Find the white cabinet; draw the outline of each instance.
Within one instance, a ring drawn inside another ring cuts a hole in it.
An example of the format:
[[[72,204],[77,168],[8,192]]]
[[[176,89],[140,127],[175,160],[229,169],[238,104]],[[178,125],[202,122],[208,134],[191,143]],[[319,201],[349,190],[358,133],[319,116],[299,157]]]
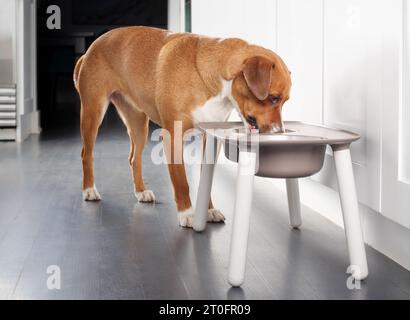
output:
[[[352,145],[352,157],[354,164],[359,200],[376,211],[380,211],[381,143],[381,112],[384,101],[382,86],[391,86],[391,84],[383,82],[383,74],[382,63],[391,63],[387,61],[383,61],[382,52],[385,35],[385,24],[392,23],[384,12],[389,10],[391,1],[383,0],[331,0],[324,2],[324,105],[323,115],[324,124],[351,130],[360,134],[363,138]]]
[[[383,79],[389,86],[382,88],[385,95],[382,117],[383,121],[383,152],[382,185],[381,189],[382,199],[382,207],[381,214],[405,226],[410,229],[410,124],[410,25],[410,7],[408,1],[400,2],[392,2],[390,10],[384,14],[389,18],[390,24],[385,25],[386,40],[384,44],[383,65]]]
[[[293,85],[291,99],[286,105],[284,114],[286,119],[299,119],[347,129],[360,133],[363,138],[352,145],[352,155],[359,198],[360,202],[406,227],[410,227],[410,125],[410,62],[410,45],[409,8],[403,11],[403,1],[373,0],[289,0],[278,0],[277,51],[285,60],[292,72]],[[323,172],[313,178],[336,189],[336,178],[334,174],[333,161],[329,152]],[[403,12],[405,12],[405,35],[407,40],[404,69],[406,73],[403,84],[401,59],[402,45]]]
[[[291,98],[284,108],[284,119],[300,120],[333,126],[359,132],[363,138],[352,146],[352,150],[359,201],[380,212],[381,143],[381,113],[383,101],[382,82],[382,45],[384,24],[379,21],[389,22],[383,15],[383,11],[388,8],[388,0],[307,0],[278,0],[277,50],[291,69],[293,82]],[[331,187],[336,187],[336,178],[334,174],[333,162],[329,153],[324,170],[314,178]]]
[[[292,73],[293,84],[291,98],[284,108],[284,118],[325,124],[361,133],[362,139],[351,146],[359,201],[377,212],[405,226],[410,227],[410,51],[410,8],[407,0],[310,0],[243,1],[192,0],[192,32],[222,37],[237,36],[277,51],[284,59]],[[313,178],[326,185],[336,188],[332,156],[330,151],[325,162],[324,170]]]

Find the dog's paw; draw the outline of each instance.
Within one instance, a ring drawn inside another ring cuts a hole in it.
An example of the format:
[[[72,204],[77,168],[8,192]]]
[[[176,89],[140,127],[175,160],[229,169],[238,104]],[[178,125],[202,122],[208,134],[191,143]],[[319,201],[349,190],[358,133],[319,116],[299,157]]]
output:
[[[153,192],[154,191],[149,190],[145,190],[141,192],[136,192],[135,190],[135,195],[139,203],[140,202],[155,202],[155,196]]]
[[[219,209],[208,209],[208,215],[207,222],[211,222],[216,223],[223,222],[225,221],[225,217],[224,216]]]
[[[193,221],[194,213],[192,208],[190,208],[186,210],[181,212],[178,212],[179,224],[181,227],[192,228],[193,226]]]
[[[88,201],[100,201],[101,199],[101,197],[95,185],[93,187],[89,188],[86,189],[82,191],[83,199],[83,200]]]

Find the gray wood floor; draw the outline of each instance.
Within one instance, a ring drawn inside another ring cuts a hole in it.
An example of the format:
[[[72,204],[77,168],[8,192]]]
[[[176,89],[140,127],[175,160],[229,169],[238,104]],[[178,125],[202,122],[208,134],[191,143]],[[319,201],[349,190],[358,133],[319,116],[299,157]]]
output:
[[[293,231],[288,228],[286,197],[279,189],[254,195],[254,208],[250,236],[246,283],[242,288],[231,289],[226,280],[234,180],[227,170],[217,170],[215,178],[214,202],[227,216],[226,224],[212,225],[202,234],[178,227],[171,186],[166,167],[153,165],[150,160],[150,144],[144,152],[144,175],[149,188],[153,189],[158,200],[154,205],[137,203],[134,197],[127,159],[129,147],[125,128],[109,125],[105,122],[99,136],[95,154],[96,182],[103,199],[100,203],[82,202],[80,189],[81,183],[80,137],[76,128],[66,131],[62,130],[31,137],[22,144],[0,142],[0,298],[5,299],[274,299],[410,299],[410,273],[375,250],[367,247],[370,276],[361,286],[361,290],[349,290],[346,286],[347,256],[343,230],[309,209],[303,208],[304,225],[300,231]],[[46,284],[48,275],[46,271],[49,265],[58,265],[61,270],[61,290],[48,290]]]

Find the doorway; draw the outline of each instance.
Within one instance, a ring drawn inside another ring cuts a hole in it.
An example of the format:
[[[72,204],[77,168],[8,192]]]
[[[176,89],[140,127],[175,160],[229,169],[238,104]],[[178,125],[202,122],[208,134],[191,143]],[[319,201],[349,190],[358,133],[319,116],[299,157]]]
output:
[[[75,127],[79,122],[80,105],[78,96],[73,85],[73,69],[78,58],[82,56],[93,41],[106,32],[112,29],[124,26],[137,25],[149,26],[167,29],[168,1],[156,0],[90,0],[86,1],[80,0],[65,1],[61,0],[38,0],[37,11],[38,75],[38,102],[41,118],[41,126],[43,130],[62,129]],[[47,12],[47,8],[51,5],[57,5],[61,11],[61,30],[47,29],[47,19],[51,16]],[[110,117],[112,112],[107,112]]]

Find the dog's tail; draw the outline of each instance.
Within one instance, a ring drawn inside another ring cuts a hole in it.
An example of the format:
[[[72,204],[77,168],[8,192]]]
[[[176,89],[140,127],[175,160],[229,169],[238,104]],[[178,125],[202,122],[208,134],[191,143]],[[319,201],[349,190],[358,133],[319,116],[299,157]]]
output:
[[[78,60],[75,66],[74,70],[73,79],[75,88],[79,91],[78,85],[78,81],[79,75],[83,61],[83,60],[85,56],[86,55],[82,55]]]

